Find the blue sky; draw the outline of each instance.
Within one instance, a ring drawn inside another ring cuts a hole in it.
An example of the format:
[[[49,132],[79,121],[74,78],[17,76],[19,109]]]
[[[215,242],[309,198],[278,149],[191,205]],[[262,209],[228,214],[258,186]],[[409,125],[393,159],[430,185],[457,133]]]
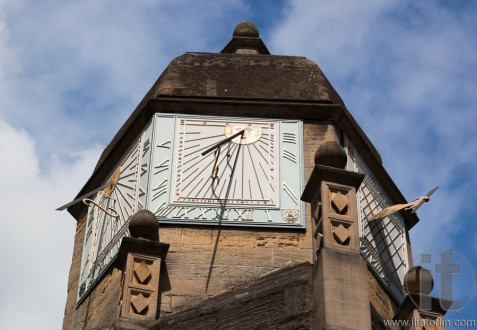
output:
[[[102,150],[171,60],[187,51],[219,52],[231,38],[233,29],[241,20],[252,20],[258,27],[262,38],[272,54],[305,56],[318,64],[343,99],[347,107],[381,153],[385,167],[409,201],[437,185],[441,187],[419,211],[420,222],[410,231],[414,256],[428,249],[451,248],[460,253],[476,271],[477,259],[477,231],[475,211],[477,176],[477,37],[477,2],[461,0],[445,1],[428,0],[306,1],[217,1],[91,0],[77,1],[55,0],[0,0],[0,183],[0,201],[2,233],[0,244],[0,329],[53,329],[61,327],[75,230],[75,220],[67,213],[53,211],[56,207],[73,198],[89,176]],[[477,304],[474,292],[473,300],[461,311],[452,315],[453,319],[476,319]],[[470,275],[463,281],[456,281],[455,294],[467,299],[472,283]]]

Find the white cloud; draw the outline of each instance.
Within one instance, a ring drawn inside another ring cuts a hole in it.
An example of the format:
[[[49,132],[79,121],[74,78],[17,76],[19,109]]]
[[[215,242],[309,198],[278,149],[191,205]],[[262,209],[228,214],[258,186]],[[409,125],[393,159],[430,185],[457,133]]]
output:
[[[0,240],[0,262],[3,266],[0,276],[1,299],[0,304],[0,329],[26,329],[31,327],[45,329],[58,329],[61,325],[61,316],[66,300],[66,286],[71,259],[76,222],[68,213],[58,212],[54,209],[73,197],[89,175],[95,162],[99,156],[99,148],[75,151],[72,163],[64,163],[57,160],[52,162],[53,166],[46,172],[41,172],[33,138],[23,130],[13,128],[0,118],[0,150],[2,150],[2,162],[0,174],[2,185],[0,192],[0,208],[2,212],[2,240]],[[56,317],[47,317],[57,313]]]
[[[14,126],[22,126],[34,135],[42,157],[45,152],[61,152],[80,141],[82,145],[99,141],[108,141],[123,123],[172,58],[190,50],[201,51],[213,44],[219,50],[225,43],[216,46],[217,34],[228,41],[231,36],[232,27],[223,32],[231,12],[246,10],[240,1],[200,2],[193,4],[186,1],[143,1],[139,2],[107,0],[103,1],[87,0],[83,1],[20,1],[10,4],[0,5],[0,55],[0,114]]]
[[[469,182],[477,182],[476,172],[466,173],[465,181],[457,175],[462,169],[477,166],[477,150],[474,142],[477,138],[477,132],[474,127],[477,117],[475,109],[477,103],[475,70],[477,70],[477,43],[474,36],[476,28],[475,11],[447,6],[434,2],[371,1],[363,2],[334,1],[325,5],[319,1],[293,1],[284,21],[280,24],[272,41],[273,48],[280,53],[295,54],[299,52],[318,63],[342,97],[348,108],[377,147],[384,159],[384,165],[408,199],[420,196],[436,185],[441,185],[429,203],[424,205],[419,212],[422,221],[411,232],[415,249],[428,248],[436,244],[456,244],[455,236],[469,220],[461,217],[462,209],[466,207],[467,200],[477,197],[474,191],[469,197]]]

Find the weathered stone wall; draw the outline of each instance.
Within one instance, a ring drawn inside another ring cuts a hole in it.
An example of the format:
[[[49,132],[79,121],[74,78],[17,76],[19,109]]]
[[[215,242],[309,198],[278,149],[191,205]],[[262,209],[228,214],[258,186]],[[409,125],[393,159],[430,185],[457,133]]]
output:
[[[166,269],[161,274],[160,288],[162,292],[161,307],[161,314],[169,313],[189,303],[217,293],[234,285],[254,279],[271,271],[290,265],[306,261],[311,262],[312,256],[309,240],[305,232],[262,231],[236,230],[212,228],[184,227],[180,228],[161,228],[160,233],[160,241],[170,244],[169,252],[166,261]]]
[[[396,311],[398,306],[395,303],[390,297],[381,284],[372,272],[368,268],[368,274],[369,292],[370,302],[372,313],[374,317],[373,322],[373,329],[380,329],[380,325],[384,327],[384,325],[378,321],[383,320],[392,320]]]
[[[63,324],[63,330],[78,329],[100,329],[109,328],[113,326],[119,314],[119,302],[121,294],[121,288],[122,272],[115,268],[111,267],[82,303],[76,308],[76,300],[78,289],[78,283],[81,264],[82,248],[84,237],[86,219],[85,217],[77,224],[72,264],[70,270],[68,285],[68,293]]]
[[[166,261],[166,269],[162,272],[160,286],[162,291],[161,306],[161,314],[171,313],[179,308],[237,284],[251,280],[269,272],[290,265],[307,261],[313,263],[310,210],[307,204],[306,230],[269,230],[261,228],[251,229],[238,229],[227,227],[201,227],[193,226],[183,227],[163,226],[160,230],[160,242],[171,244]],[[314,155],[318,146],[326,140],[338,140],[334,125],[311,123],[304,126],[305,181],[307,180],[314,166]]]
[[[160,300],[160,314],[168,314],[180,308],[238,284],[252,280],[262,275],[287,266],[307,261],[312,262],[311,242],[308,234],[304,231],[289,231],[267,230],[254,231],[212,227],[174,227],[168,226],[160,229],[160,241],[171,244],[165,265],[161,271],[160,289],[162,293]],[[84,233],[84,219],[78,225],[68,287],[68,297],[64,318],[63,329],[103,328],[112,326],[118,314],[121,280],[121,272],[113,267],[109,270],[81,304],[76,308],[76,299]]]
[[[287,267],[239,286],[234,287],[213,297],[199,302],[170,315],[163,316],[148,329],[310,329],[312,320],[311,282],[312,265],[307,262],[298,265]]]
[[[80,272],[81,265],[82,249],[84,239],[86,220],[86,216],[77,222],[77,224],[74,242],[74,246],[72,259],[72,263],[70,268],[69,275],[67,291],[67,300],[64,313],[63,326],[63,330],[72,329],[75,321],[76,309],[76,298],[78,290],[78,284]]]

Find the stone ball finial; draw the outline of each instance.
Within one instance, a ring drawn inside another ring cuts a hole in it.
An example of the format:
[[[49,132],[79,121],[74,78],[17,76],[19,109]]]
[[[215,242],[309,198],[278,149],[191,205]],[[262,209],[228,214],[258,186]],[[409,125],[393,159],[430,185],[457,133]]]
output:
[[[345,168],[347,161],[346,154],[342,146],[338,143],[334,141],[326,141],[319,146],[315,154],[315,158],[314,159],[315,165],[323,165],[343,169]]]
[[[129,225],[129,230],[132,237],[137,238],[143,238],[151,240],[156,240],[158,237],[159,224],[155,216],[151,211],[145,210],[140,210],[132,216]]]
[[[259,33],[258,29],[252,22],[248,21],[241,21],[235,28],[233,32],[233,37],[250,37],[257,38],[259,37]]]
[[[432,275],[430,271],[425,268],[421,266],[415,266],[408,271],[405,276],[404,281],[405,286],[406,290],[410,293],[417,294],[422,294],[427,295],[431,293],[434,284]]]

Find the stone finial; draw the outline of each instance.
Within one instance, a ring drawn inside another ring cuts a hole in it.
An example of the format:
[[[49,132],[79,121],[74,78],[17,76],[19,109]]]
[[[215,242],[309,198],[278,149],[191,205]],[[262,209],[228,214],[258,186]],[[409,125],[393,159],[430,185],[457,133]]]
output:
[[[430,271],[425,268],[421,266],[415,266],[409,270],[405,276],[404,282],[406,288],[409,293],[414,294],[422,294],[427,295],[431,293],[434,284],[432,275]]]
[[[326,141],[319,146],[315,154],[315,158],[314,159],[315,165],[323,165],[343,169],[345,168],[347,161],[346,154],[342,146],[338,143],[334,141]]]
[[[241,21],[235,28],[233,32],[233,37],[246,37],[257,38],[259,37],[259,33],[258,29],[252,22],[248,21]]]
[[[129,225],[129,230],[132,237],[137,238],[142,238],[152,240],[157,240],[158,236],[159,225],[157,220],[153,213],[147,210],[141,210],[132,216]]]
[[[221,53],[232,53],[245,55],[262,54],[270,55],[270,53],[266,46],[260,38],[258,29],[252,22],[246,21],[241,21],[235,28],[233,32],[233,36],[231,41],[225,46]]]

